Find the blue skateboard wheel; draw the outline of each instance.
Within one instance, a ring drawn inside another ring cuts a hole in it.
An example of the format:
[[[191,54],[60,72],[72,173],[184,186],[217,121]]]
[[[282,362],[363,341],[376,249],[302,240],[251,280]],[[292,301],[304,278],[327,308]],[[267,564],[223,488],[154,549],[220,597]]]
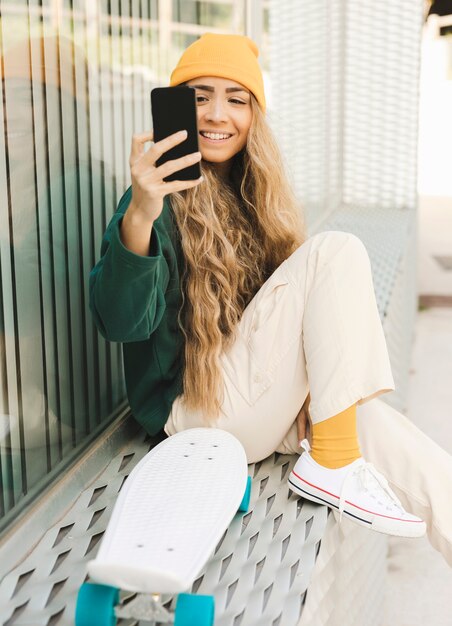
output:
[[[80,588],[78,595],[76,608],[75,623],[76,626],[115,626],[117,622],[114,610],[115,605],[119,603],[119,589],[110,586],[90,583],[84,583]]]
[[[241,512],[247,512],[249,508],[250,499],[251,493],[251,489],[252,481],[250,476],[247,477],[247,482],[245,492],[241,503],[238,510]]]
[[[214,622],[214,600],[213,596],[184,594],[183,593],[178,595],[176,607],[174,626],[213,626]]]

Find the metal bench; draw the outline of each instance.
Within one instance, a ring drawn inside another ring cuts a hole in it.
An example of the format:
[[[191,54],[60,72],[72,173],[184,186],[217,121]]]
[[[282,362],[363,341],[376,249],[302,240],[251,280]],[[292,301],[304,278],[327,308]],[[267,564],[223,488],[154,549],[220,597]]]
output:
[[[340,614],[347,616],[347,626],[377,623],[382,608],[385,576],[386,537],[363,529],[346,521],[339,527],[326,508],[300,499],[289,491],[286,478],[297,457],[275,453],[263,461],[249,466],[253,482],[250,512],[234,520],[208,564],[194,585],[194,591],[216,595],[217,623],[222,626],[284,626],[328,624]],[[74,498],[69,509],[51,529],[42,529],[42,538],[29,555],[23,555],[21,562],[5,576],[0,585],[0,614],[6,618],[5,625],[20,624],[72,625],[77,592],[85,577],[85,563],[94,556],[121,486],[133,467],[160,439],[147,437],[128,416],[126,429],[128,440],[99,473],[83,478],[84,484],[78,491],[71,487]],[[346,230],[357,234],[365,243],[371,259],[377,301],[388,340],[394,372],[403,385],[405,366],[403,344],[411,339],[406,324],[406,291],[410,286],[405,268],[413,268],[413,218],[411,213],[396,211],[386,221],[387,236],[383,255],[379,225],[357,208],[355,212],[349,208],[343,212],[337,212],[324,229]],[[21,540],[19,530],[15,535],[16,553]]]

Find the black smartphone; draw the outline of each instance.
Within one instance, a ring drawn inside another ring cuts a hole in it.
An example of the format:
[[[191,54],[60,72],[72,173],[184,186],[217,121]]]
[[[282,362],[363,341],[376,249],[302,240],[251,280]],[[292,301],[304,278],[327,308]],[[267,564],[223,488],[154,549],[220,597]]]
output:
[[[176,159],[188,154],[199,151],[197,117],[195,93],[195,88],[184,86],[176,86],[172,87],[158,87],[151,90],[151,104],[153,123],[154,143],[181,130],[187,130],[188,134],[186,140],[166,151],[156,162],[157,167],[169,160]],[[201,175],[200,163],[196,162],[188,167],[177,171],[163,178],[165,182],[176,180],[189,180],[198,179]]]

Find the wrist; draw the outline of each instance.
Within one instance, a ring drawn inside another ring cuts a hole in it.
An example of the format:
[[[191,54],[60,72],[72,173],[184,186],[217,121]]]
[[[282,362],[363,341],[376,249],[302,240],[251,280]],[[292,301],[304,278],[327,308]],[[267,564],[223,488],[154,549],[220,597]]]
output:
[[[154,220],[147,215],[144,211],[139,208],[132,202],[131,202],[124,215],[123,222],[125,218],[129,225],[136,227],[152,227]]]
[[[149,256],[151,236],[153,229],[153,220],[144,214],[131,203],[122,218],[119,233],[122,244],[127,248],[136,254],[142,256]]]

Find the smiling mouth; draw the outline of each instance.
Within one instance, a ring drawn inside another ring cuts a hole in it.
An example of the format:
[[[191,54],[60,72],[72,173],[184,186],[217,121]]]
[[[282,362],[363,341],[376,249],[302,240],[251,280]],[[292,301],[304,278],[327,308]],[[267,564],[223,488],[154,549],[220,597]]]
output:
[[[212,143],[216,143],[219,144],[227,142],[233,135],[230,135],[226,137],[219,138],[206,136],[201,130],[199,134],[200,134],[202,138],[208,142]]]

